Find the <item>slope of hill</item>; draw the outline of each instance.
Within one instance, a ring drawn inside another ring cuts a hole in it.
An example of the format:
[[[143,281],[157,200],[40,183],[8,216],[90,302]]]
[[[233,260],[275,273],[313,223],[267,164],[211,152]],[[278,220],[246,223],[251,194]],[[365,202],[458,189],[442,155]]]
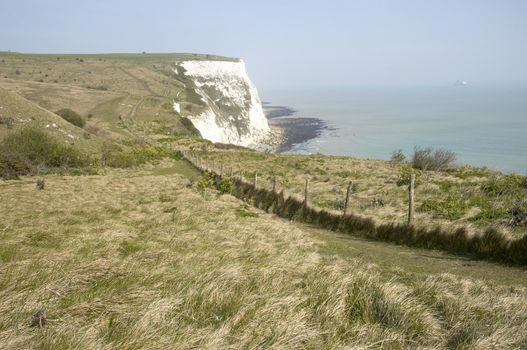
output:
[[[66,121],[57,115],[43,108],[15,93],[9,91],[0,87],[0,139],[8,133],[22,128],[26,126],[33,126],[41,130],[44,130],[65,143],[76,146],[84,150],[91,152],[97,152],[100,148],[102,144],[102,140],[95,135],[90,134],[78,127]]]
[[[525,271],[484,263],[459,260],[443,254],[363,241],[343,241],[339,244],[324,234],[251,208],[233,197],[207,189],[187,188],[188,179],[177,173],[183,168],[166,160],[156,167],[148,166],[139,169],[110,171],[106,176],[47,177],[46,190],[36,191],[32,178],[0,184],[0,211],[12,213],[4,217],[0,225],[0,343],[4,349],[36,348],[61,349],[87,348],[91,349],[238,348],[352,348],[413,349],[432,348],[519,349],[527,346],[527,296]],[[47,323],[42,327],[30,328],[32,315],[39,309],[46,311]]]

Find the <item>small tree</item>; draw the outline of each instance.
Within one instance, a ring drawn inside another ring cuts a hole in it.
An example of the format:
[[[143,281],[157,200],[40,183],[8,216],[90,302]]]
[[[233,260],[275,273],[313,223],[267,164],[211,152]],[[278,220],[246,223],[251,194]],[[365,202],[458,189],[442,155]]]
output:
[[[399,164],[405,162],[406,158],[406,157],[403,152],[402,149],[399,149],[392,152],[390,160],[390,163],[395,164]]]

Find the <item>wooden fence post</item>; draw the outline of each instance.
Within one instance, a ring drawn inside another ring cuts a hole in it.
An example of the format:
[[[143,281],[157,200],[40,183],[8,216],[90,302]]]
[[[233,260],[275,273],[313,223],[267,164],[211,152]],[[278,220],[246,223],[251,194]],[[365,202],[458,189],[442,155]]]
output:
[[[221,164],[220,169],[220,177],[223,177],[223,172],[224,168],[223,164]]]
[[[273,176],[273,184],[272,182],[273,187],[272,188],[273,192],[276,192],[276,176]]]
[[[233,167],[231,165],[230,170],[230,177],[233,177],[234,173],[233,171]]]
[[[304,202],[304,206],[306,206],[307,207],[309,199],[309,180],[310,179],[306,178],[305,183],[305,191]]]
[[[410,181],[408,189],[409,198],[408,219],[408,224],[412,224],[414,216],[414,198],[415,178],[415,174],[411,174],[410,177]]]
[[[254,177],[254,182],[253,184],[255,189],[257,186],[258,178],[258,174],[259,173],[255,172]]]
[[[352,188],[353,182],[351,181],[350,180],[347,189],[346,196],[345,200],[344,207],[343,215],[347,215],[348,208],[349,204],[349,200]]]

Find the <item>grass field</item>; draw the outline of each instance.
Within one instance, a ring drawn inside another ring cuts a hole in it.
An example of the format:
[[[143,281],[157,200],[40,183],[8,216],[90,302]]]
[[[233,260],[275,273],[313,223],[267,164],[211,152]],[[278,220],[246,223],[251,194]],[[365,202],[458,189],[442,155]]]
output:
[[[524,348],[527,344],[527,306],[526,271],[456,258],[443,254],[339,237],[316,229],[282,220],[254,209],[233,197],[208,190],[202,194],[186,185],[193,171],[184,163],[167,160],[131,170],[109,170],[105,175],[74,177],[48,176],[45,190],[36,191],[34,177],[0,184],[2,212],[6,213],[0,228],[0,344],[7,349],[34,348],[38,349],[77,348],[109,349],[172,348],[340,348],[345,347],[390,349],[399,348]],[[44,309],[49,320],[43,328],[30,328],[31,317],[38,309]]]
[[[61,143],[81,150],[94,159],[94,171],[48,171],[44,177],[21,176],[19,180],[0,180],[0,349],[167,349],[194,348],[261,349],[527,349],[527,270],[432,251],[405,247],[339,234],[270,215],[228,194],[223,195],[200,180],[198,171],[169,149],[191,149],[218,171],[222,163],[225,175],[232,171],[250,181],[257,172],[260,187],[270,188],[274,176],[285,193],[301,197],[306,177],[310,179],[310,202],[315,206],[336,212],[335,201],[344,197],[348,181],[354,182],[350,211],[373,218],[379,222],[404,222],[406,215],[406,189],[397,185],[403,166],[381,161],[344,157],[271,154],[212,144],[200,139],[186,119],[171,109],[174,96],[183,98],[182,113],[200,106],[184,79],[175,79],[170,70],[174,61],[184,59],[228,59],[211,55],[167,54],[41,55],[0,53],[0,140],[31,125],[47,132]],[[526,183],[524,176],[510,176],[474,168],[457,168],[449,172],[423,172],[417,192],[416,226],[467,226],[473,230],[493,224],[513,236],[523,235],[525,227],[510,227],[508,210],[514,206],[525,207]],[[53,113],[65,108],[74,109],[87,124],[81,129]],[[41,309],[45,315],[45,325],[31,328],[32,318]],[[45,189],[37,190],[36,181],[45,178]],[[7,160],[25,160],[20,154]],[[11,148],[0,155],[10,157]]]

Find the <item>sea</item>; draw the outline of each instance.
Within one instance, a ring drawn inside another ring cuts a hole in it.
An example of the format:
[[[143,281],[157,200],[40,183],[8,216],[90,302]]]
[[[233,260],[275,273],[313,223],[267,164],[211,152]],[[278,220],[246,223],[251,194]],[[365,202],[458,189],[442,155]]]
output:
[[[295,117],[319,118],[326,126],[317,137],[294,144],[288,151],[292,153],[319,153],[331,155],[344,155],[378,159],[389,159],[394,150],[402,149],[407,156],[411,155],[415,147],[428,147],[446,149],[456,153],[458,165],[466,164],[486,167],[508,173],[527,174],[527,85],[511,84],[469,84],[461,86],[453,84],[441,86],[340,87],[324,88],[267,89],[259,92],[262,99],[276,105],[287,106],[297,111]]]

